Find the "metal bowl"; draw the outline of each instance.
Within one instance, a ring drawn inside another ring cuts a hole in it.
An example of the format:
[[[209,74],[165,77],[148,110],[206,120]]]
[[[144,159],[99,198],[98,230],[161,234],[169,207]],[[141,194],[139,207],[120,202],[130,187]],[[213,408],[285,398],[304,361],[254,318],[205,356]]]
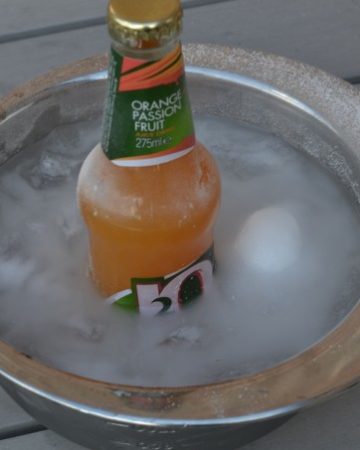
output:
[[[215,384],[176,388],[145,388],[102,383],[52,369],[0,341],[0,364],[1,384],[19,404],[39,421],[70,439],[93,449],[108,449],[131,448],[168,450],[175,449],[234,449],[265,433],[299,410],[340,391],[357,382],[360,372],[360,307],[355,305],[349,314],[327,336],[307,350],[276,366],[257,374]],[[281,57],[237,49],[203,45],[188,45],[185,50],[193,106],[196,112],[216,114],[250,123],[276,134],[296,148],[309,154],[337,176],[348,190],[357,206],[360,201],[360,94],[348,84],[317,69]],[[106,57],[102,56],[88,59],[54,71],[27,84],[3,99],[0,104],[0,164],[29,144],[39,139],[60,123],[84,120],[100,113],[104,94]]]

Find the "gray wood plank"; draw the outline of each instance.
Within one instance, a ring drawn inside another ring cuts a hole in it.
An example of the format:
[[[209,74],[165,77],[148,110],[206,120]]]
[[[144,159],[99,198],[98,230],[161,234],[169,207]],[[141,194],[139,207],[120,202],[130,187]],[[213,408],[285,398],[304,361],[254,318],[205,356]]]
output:
[[[53,25],[70,21],[81,20],[98,16],[104,15],[107,3],[107,0],[35,0],[28,1],[20,0],[10,0],[12,1],[1,0],[0,5],[0,35]]]
[[[47,431],[21,436],[6,440],[0,441],[0,450],[28,450],[32,449],[41,450],[86,450],[85,448],[69,441],[68,441],[52,432]]]
[[[244,447],[242,450],[316,450],[356,450],[360,448],[360,417],[359,413],[360,405],[360,388],[359,386],[350,390],[341,396],[337,398],[310,409],[302,413],[275,431],[259,440]]]
[[[46,27],[50,27],[71,22],[84,21],[91,18],[105,17],[108,0],[63,0],[60,2],[57,0],[32,0],[28,2],[21,0],[13,0],[9,1],[1,0],[0,5],[0,36]],[[219,0],[182,0],[183,5],[193,3],[197,5],[204,2],[221,1]]]
[[[14,430],[34,425],[37,422],[33,419],[14,402],[12,400],[5,392],[1,387],[0,389],[0,436],[6,435],[6,434],[14,431]]]
[[[107,52],[109,45],[109,40],[106,28],[101,26],[57,34],[4,44],[0,44],[0,61],[7,61],[0,65],[0,93],[2,94],[19,84],[58,66],[98,53]]]

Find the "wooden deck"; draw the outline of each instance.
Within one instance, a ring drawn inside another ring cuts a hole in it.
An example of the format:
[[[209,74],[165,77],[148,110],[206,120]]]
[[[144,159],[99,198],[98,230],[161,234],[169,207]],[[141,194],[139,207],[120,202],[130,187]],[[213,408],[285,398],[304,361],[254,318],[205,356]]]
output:
[[[360,0],[304,0],[300,1],[278,0],[184,0],[185,12],[185,27],[183,41],[208,42],[259,49],[297,59],[319,67],[354,82],[360,82]],[[98,53],[107,51],[109,42],[104,23],[106,0],[0,0],[0,94],[4,94],[19,84],[60,65]],[[360,448],[360,388],[355,388],[340,397],[302,413],[271,434],[245,447],[244,450],[355,450]],[[82,448],[49,431],[41,431],[42,427],[13,402],[0,387],[0,450],[74,450]]]

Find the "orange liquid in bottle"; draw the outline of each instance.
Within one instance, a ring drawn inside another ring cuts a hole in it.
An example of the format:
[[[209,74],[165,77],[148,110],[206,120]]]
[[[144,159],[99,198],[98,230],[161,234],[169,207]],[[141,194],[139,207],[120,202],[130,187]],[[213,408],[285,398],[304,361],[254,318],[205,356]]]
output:
[[[213,156],[198,142],[192,152],[170,162],[148,167],[119,167],[110,162],[99,145],[89,155],[84,163],[80,173],[78,189],[78,200],[82,214],[88,229],[90,250],[90,271],[95,284],[102,295],[109,296],[124,289],[129,289],[131,278],[156,278],[175,272],[197,260],[212,246],[214,222],[220,199],[220,177]]]

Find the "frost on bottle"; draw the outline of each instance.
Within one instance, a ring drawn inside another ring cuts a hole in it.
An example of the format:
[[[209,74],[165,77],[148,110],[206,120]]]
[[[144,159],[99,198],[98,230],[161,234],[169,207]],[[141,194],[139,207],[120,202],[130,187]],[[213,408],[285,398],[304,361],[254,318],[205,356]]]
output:
[[[104,115],[102,142],[87,156],[80,173],[78,187],[79,204],[89,235],[90,272],[98,291],[112,303],[150,315],[177,310],[197,297],[210,285],[214,270],[213,227],[220,200],[220,179],[216,164],[210,153],[196,140],[186,83],[183,58],[178,36],[181,25],[181,8],[178,0],[116,0],[109,3],[109,30],[113,40],[110,55],[108,89]]]

